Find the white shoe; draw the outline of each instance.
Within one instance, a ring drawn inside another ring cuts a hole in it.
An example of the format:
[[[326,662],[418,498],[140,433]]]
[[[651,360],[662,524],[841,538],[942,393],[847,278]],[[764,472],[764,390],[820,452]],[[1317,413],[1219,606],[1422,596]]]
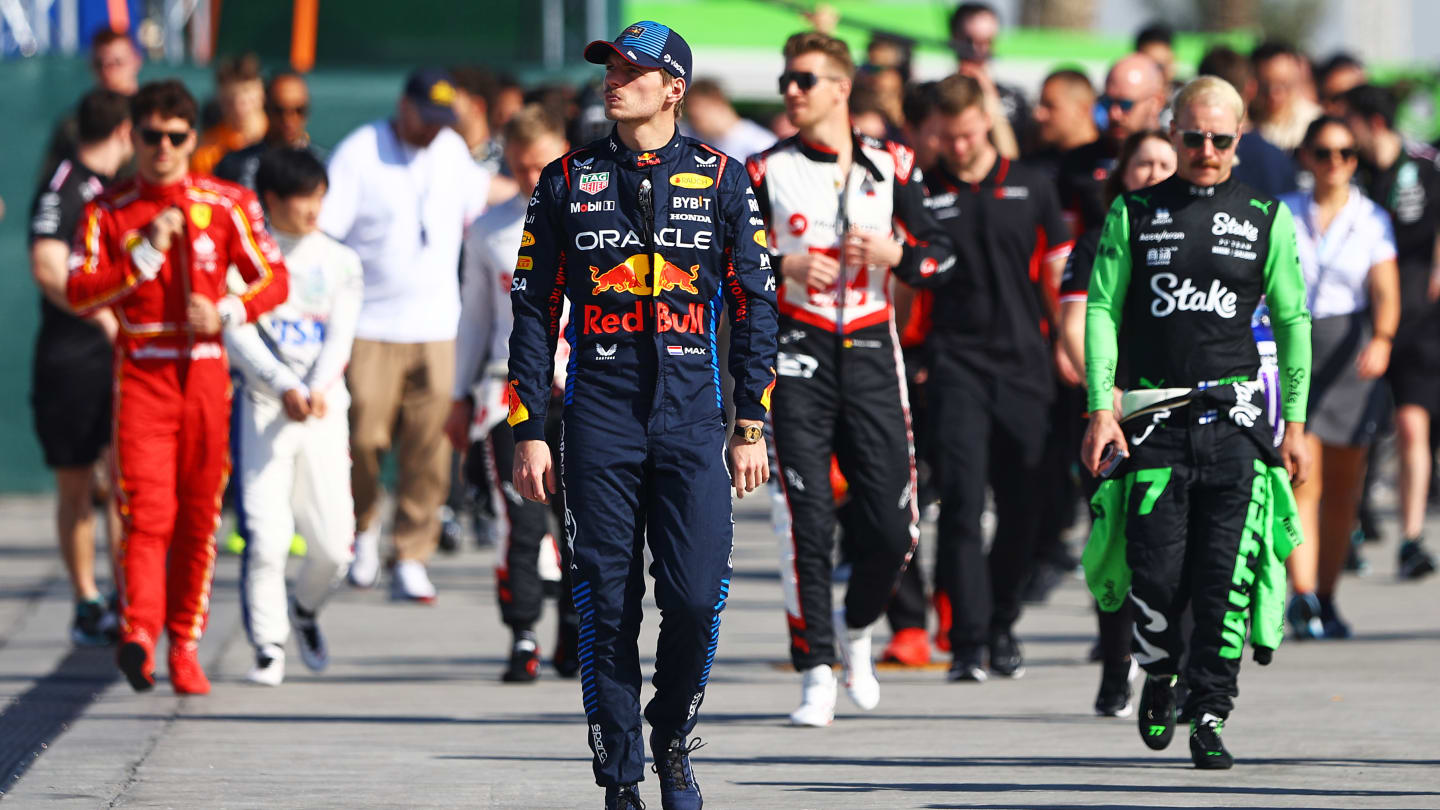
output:
[[[561,583],[562,573],[560,569],[560,556],[555,536],[551,533],[547,533],[541,540],[538,562],[538,572],[542,583]]]
[[[880,689],[872,657],[871,631],[869,627],[862,629],[851,629],[845,626],[843,612],[836,615],[836,628],[844,633],[839,645],[845,673],[845,686],[848,696],[857,708],[867,712],[876,708],[880,699]]]
[[[256,664],[246,675],[246,680],[254,684],[274,687],[279,685],[283,682],[285,665],[285,653],[282,647],[274,644],[265,644],[256,651]]]
[[[356,534],[354,542],[354,555],[347,574],[348,581],[357,588],[372,588],[378,580],[380,572],[379,544],[380,532],[377,526]]]
[[[429,578],[425,565],[417,560],[403,560],[397,562],[393,570],[393,578],[392,597],[396,599],[430,603],[436,599],[437,591]]]
[[[802,685],[802,704],[788,716],[791,723],[798,726],[827,727],[833,722],[837,693],[836,679],[830,665],[819,665],[804,671]]]

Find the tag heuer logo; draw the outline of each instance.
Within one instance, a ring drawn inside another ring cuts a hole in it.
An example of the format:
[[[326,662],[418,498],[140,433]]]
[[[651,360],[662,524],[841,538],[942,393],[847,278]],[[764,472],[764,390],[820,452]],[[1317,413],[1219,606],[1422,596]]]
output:
[[[581,174],[578,183],[580,190],[588,194],[594,195],[608,188],[610,183],[610,172],[605,172],[585,173]]]

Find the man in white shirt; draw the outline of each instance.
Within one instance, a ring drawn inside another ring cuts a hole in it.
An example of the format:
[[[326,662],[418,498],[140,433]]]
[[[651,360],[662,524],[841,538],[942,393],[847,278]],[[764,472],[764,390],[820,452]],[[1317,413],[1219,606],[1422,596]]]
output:
[[[363,292],[363,277],[358,255],[317,230],[316,222],[326,190],[325,166],[304,148],[278,148],[261,158],[255,181],[286,263],[295,265],[288,300],[255,322],[226,329],[226,342],[240,385],[234,434],[239,530],[246,541],[241,573],[242,615],[257,660],[247,679],[263,685],[278,686],[284,678],[285,646],[293,624],[304,663],[313,671],[325,669],[329,654],[315,617],[349,562],[354,523],[349,478],[348,394],[343,375],[350,355]],[[297,528],[307,540],[307,555],[287,610],[285,570],[291,539]]]
[[[460,309],[458,265],[464,228],[485,209],[492,176],[473,161],[463,139],[453,130],[455,89],[445,72],[423,68],[410,75],[394,118],[366,123],[339,143],[329,164],[330,186],[319,218],[320,229],[358,252],[364,269],[364,296],[348,376],[354,403],[351,412],[352,479],[357,532],[350,581],[360,587],[372,586],[379,577],[379,478],[381,454],[394,446],[397,454],[394,597],[430,603],[437,595],[424,567],[440,536],[438,511],[448,491],[451,455],[442,430],[450,408],[454,374],[454,344]]]

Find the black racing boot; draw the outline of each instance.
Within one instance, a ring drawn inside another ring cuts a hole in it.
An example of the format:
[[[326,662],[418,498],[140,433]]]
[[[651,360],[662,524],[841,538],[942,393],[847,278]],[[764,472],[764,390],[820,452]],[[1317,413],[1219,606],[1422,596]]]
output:
[[[1138,715],[1138,727],[1141,738],[1148,747],[1154,750],[1162,750],[1169,746],[1172,739],[1176,722],[1176,705],[1174,689],[1178,677],[1173,675],[1159,675],[1147,674],[1141,696]]]
[[[645,810],[645,805],[640,797],[637,783],[632,783],[614,787],[607,787],[605,794],[605,810]]]
[[[698,738],[691,740],[687,746],[684,737],[667,737],[653,733],[650,740],[655,761],[651,768],[658,775],[661,791],[662,810],[701,810],[703,804],[701,793],[690,763],[689,754],[705,744]]]
[[[1190,747],[1192,760],[1196,768],[1217,770],[1230,769],[1234,763],[1233,757],[1224,746],[1221,737],[1225,720],[1205,711],[1198,719],[1191,721]]]

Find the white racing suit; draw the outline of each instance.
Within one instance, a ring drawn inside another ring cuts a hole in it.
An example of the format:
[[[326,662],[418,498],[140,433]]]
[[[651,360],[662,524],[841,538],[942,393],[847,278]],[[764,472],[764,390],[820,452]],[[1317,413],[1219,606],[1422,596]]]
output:
[[[351,488],[348,414],[350,398],[344,381],[363,295],[363,274],[358,254],[318,231],[300,238],[277,232],[275,238],[293,269],[288,300],[252,324],[226,329],[225,338],[238,384],[231,439],[237,478],[235,497],[240,533],[246,542],[241,571],[242,617],[252,645],[283,644],[289,639],[285,568],[292,537],[297,531],[307,540],[308,552],[293,591],[297,606],[310,613],[319,609],[349,565],[355,525]],[[291,389],[307,397],[322,394],[326,411],[298,422],[288,417],[281,399]]]

